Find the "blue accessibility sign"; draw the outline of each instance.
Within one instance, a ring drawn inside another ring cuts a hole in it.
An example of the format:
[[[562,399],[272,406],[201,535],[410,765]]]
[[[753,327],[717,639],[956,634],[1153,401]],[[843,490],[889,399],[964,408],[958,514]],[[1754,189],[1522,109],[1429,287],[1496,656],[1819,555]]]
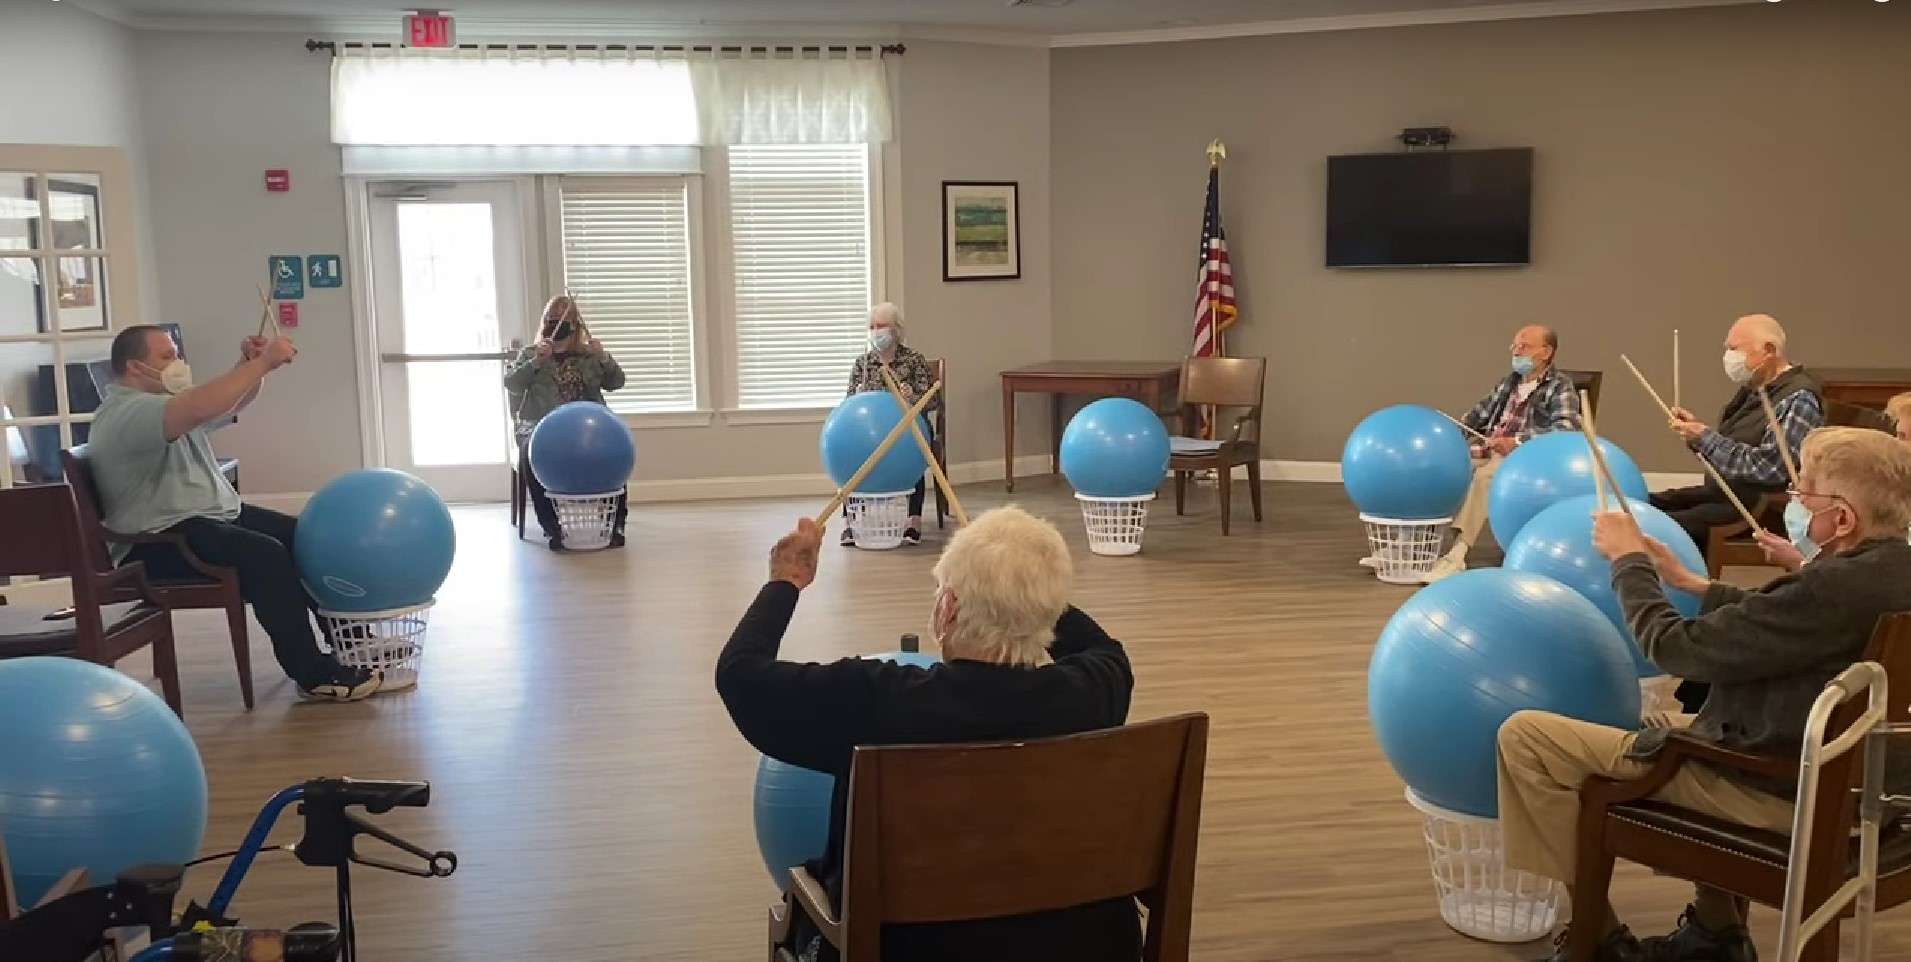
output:
[[[273,299],[278,300],[295,300],[304,298],[304,288],[303,257],[294,255],[271,255],[269,259],[269,270],[273,285]]]

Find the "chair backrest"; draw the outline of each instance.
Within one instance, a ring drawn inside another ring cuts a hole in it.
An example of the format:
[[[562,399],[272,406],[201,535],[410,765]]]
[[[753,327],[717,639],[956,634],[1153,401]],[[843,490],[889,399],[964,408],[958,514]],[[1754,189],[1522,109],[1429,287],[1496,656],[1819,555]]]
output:
[[[1182,404],[1259,409],[1263,403],[1266,368],[1266,357],[1188,357],[1184,359],[1179,390]]]
[[[98,496],[85,444],[61,451],[61,462],[67,482],[73,490],[75,508],[87,557],[97,571],[107,571],[113,567],[105,538],[101,518],[103,506]]]
[[[1896,428],[1895,422],[1889,415],[1873,409],[1833,399],[1825,399],[1823,405],[1827,426],[1840,426],[1869,428],[1895,434]]]
[[[1604,372],[1596,370],[1571,370],[1561,368],[1560,373],[1567,376],[1571,381],[1576,392],[1584,392],[1593,409],[1592,413],[1596,419]]]
[[[935,448],[943,455],[942,460],[947,462],[946,451],[947,442],[946,415],[949,405],[949,387],[947,383],[947,362],[945,358],[929,359],[935,382],[943,384],[942,390],[938,397],[940,403],[936,405],[933,424]]]
[[[1205,761],[1207,715],[1192,713],[1106,730],[1021,742],[857,748],[850,776],[842,908],[846,957],[876,958],[881,924],[992,918],[1055,909],[1124,896],[1139,896],[1149,908],[1147,958],[1185,958],[1191,912],[1195,850]]]
[[[7,533],[0,541],[0,576],[71,577],[76,608],[97,607],[92,575],[98,571],[85,550],[73,490],[68,484],[37,484],[0,490],[0,531]]]

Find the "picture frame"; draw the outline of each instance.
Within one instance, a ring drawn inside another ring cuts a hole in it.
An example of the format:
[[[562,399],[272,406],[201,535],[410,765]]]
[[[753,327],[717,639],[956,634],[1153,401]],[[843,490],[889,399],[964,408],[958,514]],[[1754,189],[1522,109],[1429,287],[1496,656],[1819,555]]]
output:
[[[943,181],[943,281],[1014,280],[1022,277],[1019,238],[1019,181]]]
[[[109,330],[110,320],[106,309],[103,277],[99,276],[105,261],[93,255],[56,256],[40,260],[42,276],[35,286],[36,327],[41,334],[52,333],[54,319],[48,316],[44,286],[49,280],[54,283],[53,304],[63,314],[61,328],[68,333]],[[76,220],[59,218],[57,208],[55,219],[48,225],[54,250],[97,250],[104,247],[100,191],[98,185],[47,177],[47,189],[57,205],[63,196],[78,204],[85,215]],[[37,200],[37,182],[29,179],[25,193],[28,200]],[[37,247],[42,242],[36,234],[31,242]]]

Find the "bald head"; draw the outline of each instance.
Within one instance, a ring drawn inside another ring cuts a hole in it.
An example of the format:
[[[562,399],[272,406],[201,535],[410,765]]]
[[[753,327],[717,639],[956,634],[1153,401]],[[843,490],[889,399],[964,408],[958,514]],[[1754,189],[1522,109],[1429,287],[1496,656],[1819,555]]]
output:
[[[1515,358],[1525,357],[1532,359],[1532,369],[1524,374],[1530,378],[1536,378],[1549,369],[1556,355],[1558,343],[1557,335],[1551,328],[1541,325],[1529,325],[1516,332],[1510,349]],[[1522,365],[1515,361],[1516,371]]]
[[[1733,354],[1739,355],[1743,362],[1745,372],[1758,383],[1765,383],[1789,366],[1786,356],[1787,337],[1784,327],[1770,314],[1748,314],[1738,318],[1729,329],[1725,343],[1728,375],[1737,368],[1732,362]]]

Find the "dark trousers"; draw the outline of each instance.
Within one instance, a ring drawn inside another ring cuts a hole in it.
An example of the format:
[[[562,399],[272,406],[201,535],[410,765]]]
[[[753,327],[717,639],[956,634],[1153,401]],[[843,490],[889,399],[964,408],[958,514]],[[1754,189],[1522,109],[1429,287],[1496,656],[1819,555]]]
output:
[[[299,579],[292,556],[297,518],[247,504],[231,523],[210,518],[191,518],[167,530],[183,536],[190,550],[207,564],[237,569],[241,593],[271,640],[276,658],[289,678],[305,689],[334,680],[339,665],[319,649],[307,595]],[[144,562],[148,576],[157,581],[201,579],[200,575],[171,544],[141,544],[134,547],[126,560]]]
[[[1702,554],[1707,552],[1710,528],[1740,522],[1741,517],[1722,489],[1710,481],[1702,485],[1651,493],[1649,503],[1671,516],[1692,538]],[[1783,489],[1735,484],[1732,491],[1749,507],[1754,506],[1761,496]]]
[[[522,468],[531,505],[546,538],[560,537],[561,529],[555,508],[544,487],[538,480],[525,461]],[[624,530],[628,512],[627,490],[618,497],[613,531],[620,532]]]

